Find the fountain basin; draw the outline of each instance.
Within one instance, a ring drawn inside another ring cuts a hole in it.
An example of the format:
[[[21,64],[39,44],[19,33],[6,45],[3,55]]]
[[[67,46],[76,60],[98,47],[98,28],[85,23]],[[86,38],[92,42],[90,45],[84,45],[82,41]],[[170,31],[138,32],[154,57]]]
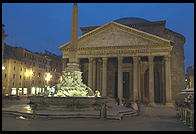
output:
[[[102,102],[107,103],[107,97],[53,97],[35,96],[30,96],[29,98],[31,103],[36,105],[36,109],[39,110],[45,110],[68,111],[88,111],[99,110],[100,106]]]

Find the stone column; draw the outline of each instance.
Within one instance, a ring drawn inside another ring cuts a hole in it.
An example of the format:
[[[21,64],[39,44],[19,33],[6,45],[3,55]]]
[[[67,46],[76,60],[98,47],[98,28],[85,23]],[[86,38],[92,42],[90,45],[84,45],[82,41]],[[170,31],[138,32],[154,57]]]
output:
[[[141,98],[141,59],[142,58],[138,57],[138,99],[140,102]]]
[[[165,65],[164,58],[161,62],[161,71],[162,79],[161,77],[162,83],[161,81],[162,91],[162,101],[164,105],[166,102],[166,96],[165,92],[166,94],[165,89],[166,91],[165,86]]]
[[[149,98],[150,104],[154,104],[154,61],[153,63],[154,56],[148,56],[149,70]]]
[[[99,59],[97,62],[97,85],[96,87],[99,91],[100,89],[100,68]]]
[[[106,96],[107,94],[106,95],[107,90],[106,92],[107,88],[107,58],[103,57],[105,58],[102,58],[103,62],[103,69],[102,82],[102,96]]]
[[[93,86],[92,84],[94,92],[96,88],[96,60],[94,58],[93,62],[93,66],[92,64],[93,68],[93,77],[92,75],[93,79]]]
[[[136,101],[138,100],[138,57],[133,57],[133,100]]]
[[[123,76],[122,67],[123,61],[123,57],[118,57],[118,97],[120,101],[120,104],[122,104],[123,94]]]
[[[88,87],[92,88],[92,83],[93,85],[92,81],[93,83],[92,79],[93,67],[92,69],[93,62],[93,58],[87,58],[89,59],[88,72]]]
[[[171,73],[170,58],[170,54],[169,56],[165,56],[165,78],[166,88],[165,86],[166,92],[166,104],[170,104],[169,105],[172,103],[171,90]]]
[[[66,59],[63,59],[62,63],[63,63],[62,67],[63,65],[62,71],[65,71],[66,66],[67,68],[68,58],[64,58]]]
[[[65,67],[65,59],[62,59],[62,71],[64,71]]]

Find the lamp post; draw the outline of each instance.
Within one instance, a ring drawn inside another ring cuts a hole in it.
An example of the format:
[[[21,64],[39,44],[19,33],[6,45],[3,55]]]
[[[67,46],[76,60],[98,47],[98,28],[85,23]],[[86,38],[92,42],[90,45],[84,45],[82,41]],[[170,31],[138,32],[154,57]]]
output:
[[[3,83],[2,86],[2,90],[3,88],[2,95],[2,97],[5,91],[4,90]],[[2,71],[4,71],[5,69],[4,65],[3,67],[2,65]],[[2,73],[3,73],[4,72],[2,72]]]
[[[30,92],[31,90],[31,78],[33,74],[32,68],[31,70],[27,70],[26,72],[26,76],[30,78],[29,81],[30,79],[29,85],[30,83],[29,89],[30,87]]]
[[[45,79],[47,83],[46,88],[47,91],[48,89],[48,83],[52,77],[52,75],[51,74],[46,72],[45,75]],[[48,90],[47,92],[46,90],[46,94],[49,94]]]
[[[33,71],[31,70],[29,71],[30,81],[30,90],[32,86],[31,85],[31,80],[33,73]]]
[[[47,81],[47,85],[48,87],[48,83],[52,77],[52,76],[50,73],[46,73],[46,75],[45,80]]]

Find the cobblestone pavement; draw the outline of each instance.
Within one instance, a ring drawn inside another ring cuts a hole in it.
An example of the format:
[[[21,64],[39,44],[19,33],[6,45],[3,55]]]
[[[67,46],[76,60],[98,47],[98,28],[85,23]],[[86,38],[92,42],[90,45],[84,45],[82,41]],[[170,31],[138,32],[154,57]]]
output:
[[[176,118],[175,108],[169,107],[163,107],[159,106],[161,107],[141,107],[141,110],[140,115],[133,117],[126,117],[121,120],[100,119],[82,118],[78,118],[56,119],[47,118],[41,119],[42,118],[34,119],[24,119],[26,118],[21,119],[12,115],[6,114],[3,113],[2,118],[2,130],[5,131],[194,131],[194,129],[189,128],[189,127]]]

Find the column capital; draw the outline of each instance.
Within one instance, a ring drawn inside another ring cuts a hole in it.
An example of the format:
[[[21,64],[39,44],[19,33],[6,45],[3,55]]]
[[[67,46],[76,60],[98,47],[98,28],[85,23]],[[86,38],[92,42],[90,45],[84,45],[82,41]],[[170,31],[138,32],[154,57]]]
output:
[[[133,56],[132,59],[133,57],[133,62],[138,62],[140,58],[139,56]]]
[[[168,55],[164,56],[165,61],[169,61],[171,57],[171,55]]]
[[[88,57],[89,62],[93,62],[93,58],[92,57]]]
[[[102,61],[105,62],[107,62],[108,58],[106,57],[102,57]]]
[[[94,58],[92,62],[95,63],[96,63],[96,59]]]
[[[148,55],[148,60],[149,62],[153,62],[155,56],[151,55],[149,57]]]
[[[122,62],[123,58],[122,56],[118,56],[118,60],[121,60]]]

